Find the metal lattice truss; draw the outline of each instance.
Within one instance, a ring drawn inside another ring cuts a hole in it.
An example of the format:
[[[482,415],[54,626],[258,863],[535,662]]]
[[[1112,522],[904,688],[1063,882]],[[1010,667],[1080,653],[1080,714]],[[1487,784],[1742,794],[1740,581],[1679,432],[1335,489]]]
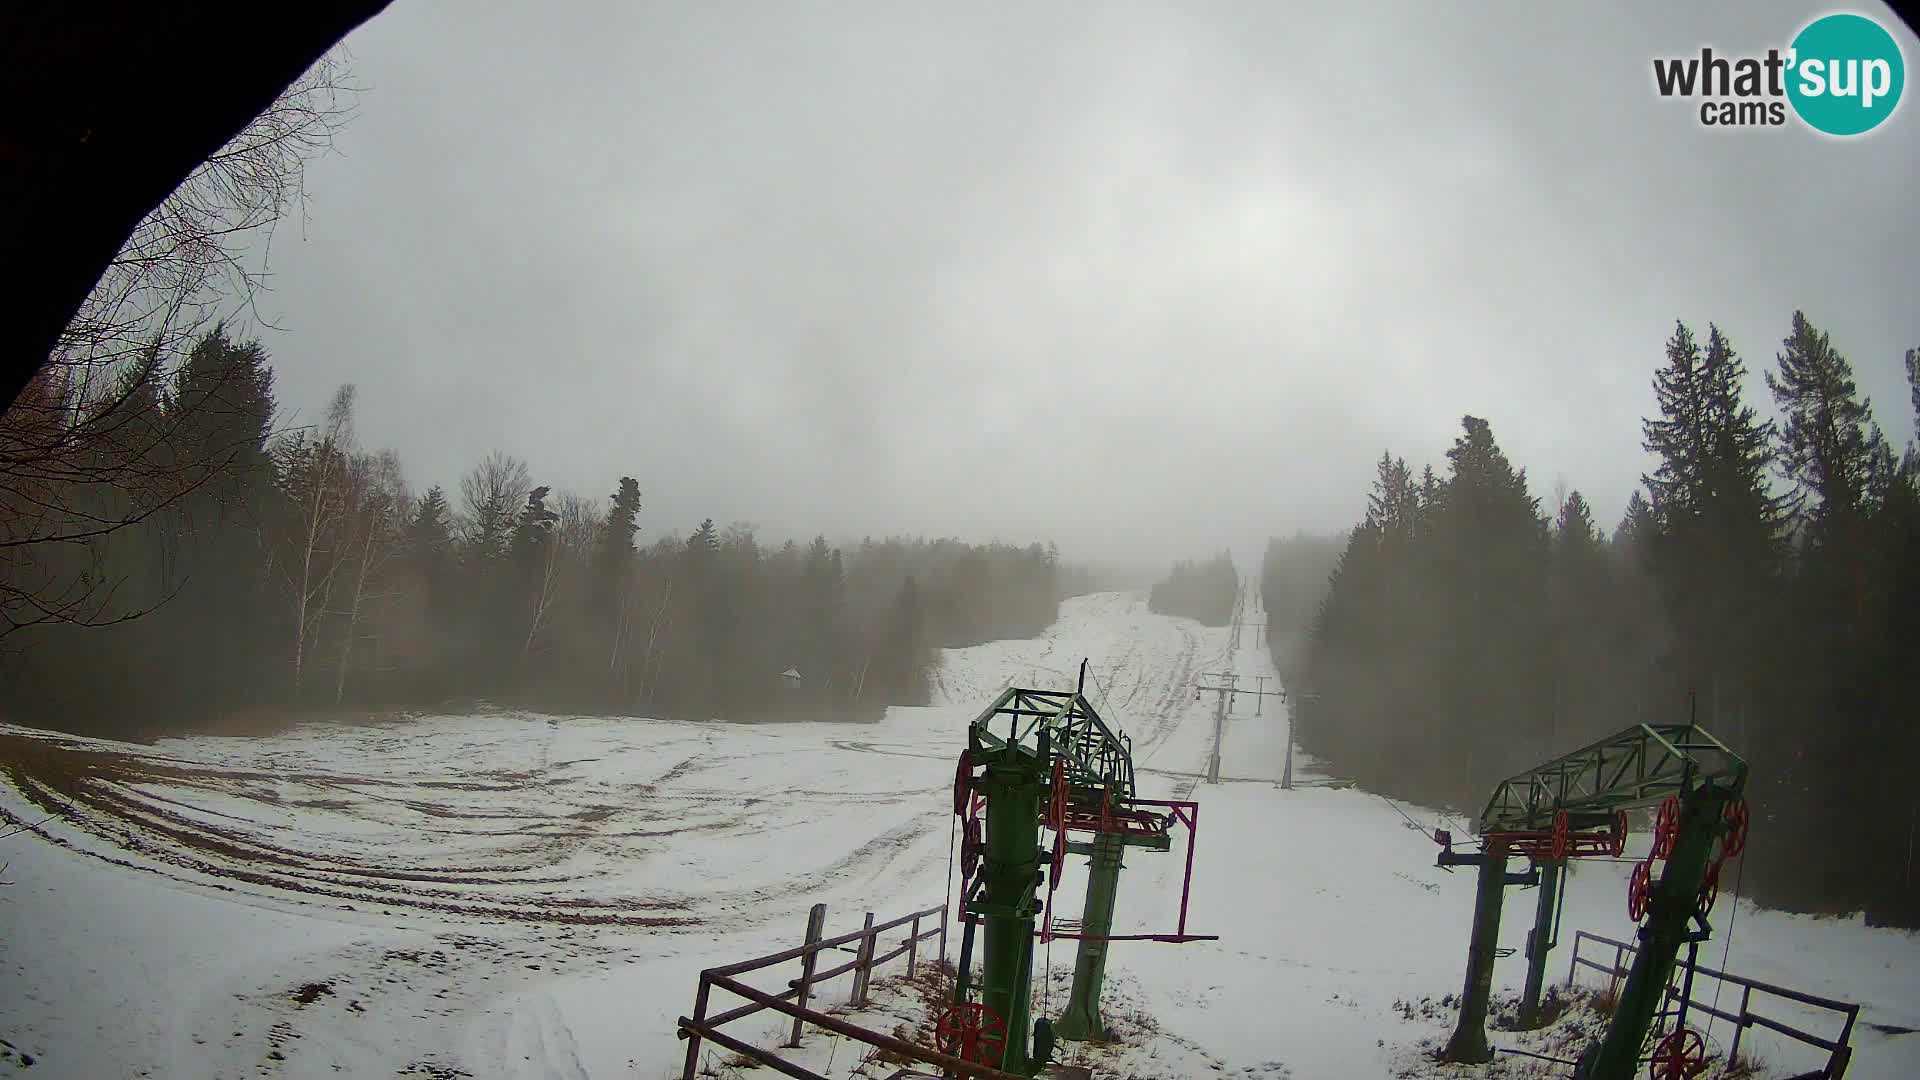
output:
[[[1616,812],[1657,803],[1666,797],[1714,780],[1723,783],[1736,795],[1743,789],[1747,771],[1746,762],[1700,726],[1690,724],[1654,725],[1640,724],[1498,784],[1478,822],[1480,834],[1530,832],[1549,829],[1558,810],[1566,810],[1576,829],[1604,823]]]
[[[1112,792],[1117,799],[1132,801],[1135,790],[1130,738],[1112,730],[1082,695],[1075,691],[1050,691],[1008,687],[971,725],[972,746],[999,750],[1010,746],[1029,747],[1037,754],[1040,733],[1045,732],[1051,752],[1064,758],[1070,787]],[[999,726],[1005,734],[995,732],[996,721],[1006,718]]]

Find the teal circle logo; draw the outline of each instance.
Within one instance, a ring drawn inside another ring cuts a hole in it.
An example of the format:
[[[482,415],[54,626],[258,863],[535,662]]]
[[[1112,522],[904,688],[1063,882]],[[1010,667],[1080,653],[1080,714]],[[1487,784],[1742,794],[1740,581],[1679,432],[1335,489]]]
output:
[[[1875,21],[1856,14],[1843,13],[1822,17],[1805,26],[1792,41],[1787,95],[1796,113],[1811,127],[1829,135],[1850,136],[1872,131],[1896,110],[1904,87],[1904,58],[1896,40]]]

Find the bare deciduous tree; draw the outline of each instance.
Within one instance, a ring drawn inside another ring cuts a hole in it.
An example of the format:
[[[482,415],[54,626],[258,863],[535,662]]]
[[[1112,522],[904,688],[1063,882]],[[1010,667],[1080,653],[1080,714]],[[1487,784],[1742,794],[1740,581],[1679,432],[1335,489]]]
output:
[[[0,418],[0,637],[44,622],[95,626],[134,619],[166,600],[128,603],[119,595],[126,580],[105,570],[98,541],[119,530],[152,523],[226,470],[233,456],[204,446],[190,456],[174,452],[191,409],[170,407],[168,375],[193,339],[224,311],[252,310],[265,281],[272,228],[301,202],[303,165],[326,148],[351,116],[351,88],[343,55],[336,52],[313,66],[235,139],[205,163],[141,222],[56,342],[47,362]]]
[[[504,554],[513,534],[516,518],[533,486],[526,461],[496,449],[460,478],[461,511],[457,522],[462,541],[483,557],[494,558]]]
[[[152,352],[171,358],[219,312],[252,308],[267,279],[266,256],[275,226],[303,203],[304,164],[329,149],[333,139],[352,117],[354,89],[343,53],[337,51],[322,58],[288,88],[235,139],[199,167],[139,225],[59,339],[49,362],[83,374],[80,382]]]

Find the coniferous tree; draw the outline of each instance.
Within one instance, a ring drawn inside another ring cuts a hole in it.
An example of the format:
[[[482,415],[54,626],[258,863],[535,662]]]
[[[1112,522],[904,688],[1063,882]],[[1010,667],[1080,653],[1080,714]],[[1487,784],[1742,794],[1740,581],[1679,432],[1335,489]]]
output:
[[[544,485],[533,488],[528,494],[526,505],[517,517],[511,548],[513,567],[514,588],[518,593],[520,616],[514,625],[517,641],[513,642],[525,676],[525,660],[531,653],[542,632],[556,589],[561,543],[555,532],[561,516],[545,504],[551,489]]]
[[[1766,488],[1772,431],[1741,398],[1744,367],[1717,327],[1710,329],[1708,349],[1701,354],[1683,323],[1668,344],[1667,365],[1656,374],[1655,391],[1661,418],[1644,421],[1645,447],[1660,458],[1655,471],[1642,478],[1650,493],[1653,530],[1643,541],[1682,645],[1675,673],[1677,686],[1698,690],[1705,706],[1702,719],[1710,724],[1732,718],[1734,729],[1745,729],[1750,708],[1771,694],[1761,677],[1772,667],[1763,658],[1773,646],[1775,615],[1768,605],[1779,570],[1779,503]]]
[[[274,510],[273,472],[268,447],[274,412],[273,377],[264,349],[256,341],[236,342],[218,324],[193,347],[177,375],[171,408],[180,415],[173,426],[178,459],[204,476],[178,507],[177,568],[183,587],[146,630],[161,653],[170,679],[184,682],[177,692],[185,699],[216,709],[255,703],[273,690],[268,675],[277,669],[275,600],[262,558],[263,533]],[[228,664],[219,672],[196,660],[209,652],[224,657]]]
[[[1777,357],[1779,372],[1767,372],[1766,381],[1785,420],[1779,434],[1781,468],[1801,496],[1813,543],[1831,547],[1848,545],[1867,508],[1863,505],[1873,476],[1875,437],[1870,405],[1858,395],[1850,363],[1832,346],[1828,335],[1814,328],[1801,312],[1794,312],[1791,331]]]
[[[458,679],[452,668],[447,642],[455,636],[452,631],[463,610],[458,594],[456,552],[452,509],[442,487],[435,484],[413,502],[399,542],[398,598],[391,610],[393,617],[386,641],[396,654],[392,664],[404,673],[393,680],[397,693],[437,700],[450,695]]]
[[[1585,497],[1575,489],[1561,502],[1553,529],[1546,603],[1553,658],[1550,674],[1551,724],[1550,746],[1564,746],[1570,739],[1604,734],[1614,702],[1610,700],[1611,674],[1603,663],[1611,646],[1609,608],[1615,586],[1604,539],[1595,525]]]
[[[631,660],[627,645],[636,623],[635,556],[634,541],[639,529],[638,516],[641,509],[641,495],[636,478],[623,476],[612,497],[593,557],[592,574],[594,581],[592,612],[603,633],[613,702],[625,701],[630,689]]]
[[[1157,613],[1181,615],[1211,626],[1225,626],[1231,621],[1240,590],[1239,577],[1228,553],[1218,553],[1206,561],[1184,560],[1175,564],[1167,577],[1153,586],[1149,594],[1149,609]]]
[[[1754,769],[1747,794],[1769,834],[1742,859],[1746,893],[1801,909],[1865,911],[1870,920],[1914,925],[1920,917],[1905,852],[1920,814],[1902,770],[1920,754],[1920,733],[1910,721],[1920,701],[1920,447],[1901,455],[1878,431],[1839,353],[1799,316],[1772,384],[1784,418],[1778,431],[1743,400],[1746,369],[1725,335],[1712,326],[1703,345],[1678,323],[1654,382],[1657,411],[1642,428],[1655,462],[1609,541],[1599,534],[1585,499],[1569,492],[1549,528],[1483,422],[1468,417],[1445,479],[1408,483],[1408,471],[1390,455],[1382,457],[1363,519],[1346,540],[1290,686],[1300,739],[1340,771],[1382,792],[1473,810],[1494,778],[1632,722],[1697,720],[1743,752]],[[1769,483],[1777,460],[1797,491],[1791,507]],[[1920,350],[1906,360],[1920,413]],[[1402,509],[1408,487],[1416,492],[1411,530]],[[1544,656],[1527,649],[1533,635],[1550,647]]]
[[[1779,434],[1780,471],[1794,486],[1802,528],[1796,580],[1790,595],[1795,626],[1795,658],[1804,668],[1789,698],[1794,736],[1788,743],[1798,792],[1823,791],[1827,798],[1803,798],[1794,817],[1813,837],[1855,827],[1893,843],[1869,789],[1902,782],[1896,772],[1875,767],[1913,744],[1898,731],[1912,720],[1881,674],[1900,661],[1886,650],[1899,633],[1882,585],[1892,576],[1876,557],[1878,535],[1892,525],[1882,516],[1892,455],[1872,419],[1870,403],[1859,395],[1848,360],[1798,311],[1767,381],[1783,418]],[[1860,905],[1872,889],[1851,863],[1858,855],[1838,845],[1810,845],[1802,867],[1828,879],[1827,891]],[[1805,718],[1821,715],[1845,717],[1845,738]],[[1867,776],[1881,783],[1860,783]]]

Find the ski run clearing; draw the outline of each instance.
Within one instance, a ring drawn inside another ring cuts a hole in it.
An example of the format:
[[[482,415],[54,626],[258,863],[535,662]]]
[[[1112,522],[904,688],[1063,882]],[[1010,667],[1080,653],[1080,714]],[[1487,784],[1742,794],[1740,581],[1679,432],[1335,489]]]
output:
[[[1312,760],[1296,759],[1299,788],[1279,790],[1287,709],[1242,698],[1227,727],[1222,785],[1198,784],[1213,732],[1212,697],[1195,700],[1199,673],[1274,674],[1255,632],[1236,650],[1227,631],[1150,613],[1136,593],[1073,598],[1046,636],[946,652],[934,680],[936,705],[892,709],[880,724],[705,724],[496,711],[364,726],[314,725],[269,738],[183,738],[142,746],[73,739],[23,727],[0,727],[0,807],[13,825],[45,823],[0,842],[8,887],[0,890],[0,1075],[89,1078],[400,1077],[676,1077],[684,1052],[674,1019],[690,1010],[699,970],[797,945],[813,902],[828,904],[828,934],[940,903],[950,877],[951,784],[966,725],[1003,687],[1070,688],[1082,656],[1091,658],[1088,698],[1133,737],[1143,795],[1201,800],[1190,928],[1219,942],[1115,944],[1105,1002],[1119,1041],[1063,1050],[1109,1077],[1342,1077],[1567,1075],[1567,1067],[1509,1054],[1482,1068],[1435,1066],[1425,1054],[1449,1033],[1465,960],[1475,875],[1436,868],[1431,826],[1471,834],[1462,820],[1327,782]],[[1920,1077],[1920,991],[1920,938],[1847,920],[1787,916],[1735,903],[1727,883],[1702,960],[1732,972],[1862,1004],[1851,1080]],[[1548,980],[1563,983],[1575,929],[1629,940],[1624,863],[1576,864]],[[1114,932],[1169,932],[1177,917],[1185,838],[1170,853],[1129,852]],[[930,991],[896,962],[878,971],[873,1005],[856,1019],[879,1030],[922,1029]],[[1495,989],[1518,992],[1534,894],[1515,890],[1507,900]],[[834,1077],[889,1075],[854,1043],[814,1030],[797,1059]],[[1071,941],[1035,948],[1041,1015],[1058,1013],[1074,957]],[[1819,1067],[1824,1056],[1755,1028],[1744,1039],[1775,1077]],[[1524,1036],[1494,1029],[1495,1045],[1563,1056],[1592,1011],[1575,1006],[1555,1029]],[[770,1048],[783,1026],[765,1012],[727,1030]],[[1085,860],[1073,858],[1055,909],[1077,918]],[[708,1074],[771,1076],[709,1046]],[[1774,1014],[1832,1034],[1833,1023],[1782,1006]],[[842,1007],[848,979],[821,989],[816,1005]],[[1719,1021],[1707,1031],[1717,1053],[1733,1033]]]

